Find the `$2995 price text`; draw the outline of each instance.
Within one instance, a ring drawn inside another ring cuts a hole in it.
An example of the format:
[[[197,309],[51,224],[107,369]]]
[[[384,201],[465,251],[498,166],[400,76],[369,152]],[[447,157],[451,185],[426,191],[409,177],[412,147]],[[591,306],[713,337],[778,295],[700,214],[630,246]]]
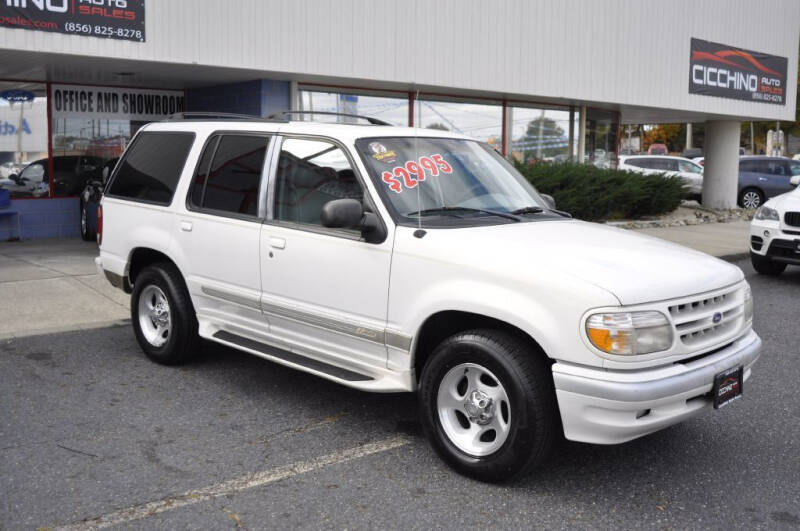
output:
[[[448,174],[452,173],[452,167],[443,158],[441,154],[433,154],[435,155],[421,157],[417,160],[410,160],[403,165],[394,167],[393,169],[382,172],[381,179],[394,193],[401,193],[404,188],[411,189],[417,186],[418,182],[425,181],[427,176],[427,172],[430,172],[431,176],[437,176],[441,173]]]

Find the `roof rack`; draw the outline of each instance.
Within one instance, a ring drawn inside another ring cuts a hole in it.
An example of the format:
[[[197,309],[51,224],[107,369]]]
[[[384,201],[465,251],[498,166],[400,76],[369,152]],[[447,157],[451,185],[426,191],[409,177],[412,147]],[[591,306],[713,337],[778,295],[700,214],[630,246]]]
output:
[[[175,113],[165,118],[164,121],[182,121],[199,120],[197,121],[214,120],[243,121],[257,121],[261,122],[268,121],[279,121],[286,122],[286,119],[280,120],[273,119],[273,117],[265,118],[256,116],[231,113],[208,112],[202,111],[200,112],[183,112]]]
[[[391,124],[377,118],[353,114],[324,111],[313,111],[287,110],[272,114],[267,118],[278,120],[280,119],[287,120],[287,116],[298,114],[299,115],[303,115],[307,114],[314,115],[325,115],[347,117],[362,119],[373,125],[393,126]]]

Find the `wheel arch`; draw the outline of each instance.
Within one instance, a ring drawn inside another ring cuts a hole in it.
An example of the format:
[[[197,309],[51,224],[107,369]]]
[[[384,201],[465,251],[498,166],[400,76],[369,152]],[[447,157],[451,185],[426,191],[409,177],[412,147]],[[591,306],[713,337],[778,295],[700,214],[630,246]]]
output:
[[[555,361],[549,357],[541,345],[530,333],[507,321],[484,314],[458,310],[441,310],[427,317],[418,329],[411,351],[412,365],[418,380],[424,366],[434,349],[445,339],[460,332],[476,329],[492,329],[511,333],[530,345],[532,351],[551,363]]]
[[[147,247],[136,247],[130,252],[127,264],[127,272],[126,277],[130,286],[134,285],[137,275],[146,267],[154,263],[161,262],[165,262],[170,264],[180,271],[176,261],[162,251]]]

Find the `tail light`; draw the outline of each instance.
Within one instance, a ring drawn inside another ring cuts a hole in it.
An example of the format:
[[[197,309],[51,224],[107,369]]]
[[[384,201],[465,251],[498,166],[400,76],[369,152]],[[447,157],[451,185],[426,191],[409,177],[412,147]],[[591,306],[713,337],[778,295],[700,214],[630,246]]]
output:
[[[97,214],[97,241],[98,245],[102,245],[103,221],[103,206],[99,204]]]

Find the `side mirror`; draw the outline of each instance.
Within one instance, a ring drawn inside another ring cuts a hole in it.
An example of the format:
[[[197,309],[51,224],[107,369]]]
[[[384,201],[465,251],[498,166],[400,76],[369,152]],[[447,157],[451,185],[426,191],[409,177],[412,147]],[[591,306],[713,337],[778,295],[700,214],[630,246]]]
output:
[[[541,198],[543,199],[546,204],[547,207],[551,209],[556,209],[556,203],[554,199],[551,195],[547,194],[542,194],[540,193]]]
[[[380,243],[385,240],[386,232],[380,223],[377,215],[371,212],[365,212],[361,202],[354,199],[340,199],[330,201],[323,205],[321,215],[321,222],[324,227],[333,228],[359,229],[367,242],[372,243]]]
[[[321,222],[324,227],[333,228],[343,228],[352,229],[361,228],[364,215],[362,204],[358,201],[354,199],[339,199],[327,202],[323,206],[321,214]]]
[[[791,177],[790,182],[792,185],[796,186],[800,186],[800,175],[796,176]]]

